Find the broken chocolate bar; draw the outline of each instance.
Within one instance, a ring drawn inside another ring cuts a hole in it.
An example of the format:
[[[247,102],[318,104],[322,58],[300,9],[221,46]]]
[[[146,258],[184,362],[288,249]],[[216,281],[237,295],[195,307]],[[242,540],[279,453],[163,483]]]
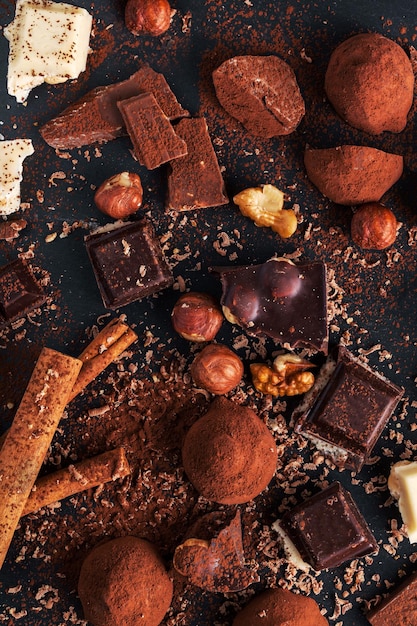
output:
[[[339,482],[334,482],[329,486],[287,512],[278,523],[278,531],[283,531],[283,536],[288,538],[292,546],[299,554],[302,560],[308,563],[317,571],[330,568],[335,568],[349,560],[377,552],[378,547],[375,539],[350,494]]]
[[[156,72],[150,67],[145,65],[125,81],[105,86],[98,87],[89,92],[83,97],[65,109],[62,113],[45,124],[40,130],[42,137],[50,146],[60,149],[70,149],[93,143],[101,143],[106,142],[126,134],[124,122],[117,106],[117,102],[144,93],[152,93],[166,116],[171,120],[189,115],[178,102],[162,74]]]
[[[132,142],[135,155],[140,164],[151,170],[169,161],[187,154],[187,144],[175,132],[173,127],[152,93],[145,93],[116,103],[122,115],[128,133]]]
[[[166,204],[166,210],[184,211],[223,205],[228,203],[224,182],[221,174],[216,155],[211,142],[205,118],[196,118],[194,119],[183,119],[174,127],[177,134],[187,143],[187,155],[173,160],[170,164],[170,170],[168,174],[168,190]]]
[[[155,293],[173,284],[173,276],[165,258],[151,222],[145,219],[137,221],[103,228],[90,234],[85,237],[86,248],[91,261],[97,282],[104,304],[107,308],[116,309]]]
[[[293,413],[292,420],[295,431],[312,440],[317,447],[338,466],[342,468],[347,467],[359,471],[368,459],[377,440],[403,394],[403,390],[372,370],[353,356],[344,346],[338,346],[336,357],[330,356],[316,380],[315,385],[305,396],[302,402]]]
[[[223,291],[221,301],[224,313],[228,320],[241,326],[251,335],[265,335],[282,344],[288,343],[291,348],[306,347],[327,353],[328,344],[326,268],[322,262],[296,264],[284,258],[273,258],[261,265],[232,267],[212,268],[221,278]]]
[[[27,265],[21,259],[17,259],[0,268],[0,327],[4,326],[24,316],[31,311],[40,306],[46,301],[46,296]]]
[[[373,626],[393,626],[410,625],[417,624],[417,573],[413,573],[392,591],[377,606],[367,613],[366,617]]]

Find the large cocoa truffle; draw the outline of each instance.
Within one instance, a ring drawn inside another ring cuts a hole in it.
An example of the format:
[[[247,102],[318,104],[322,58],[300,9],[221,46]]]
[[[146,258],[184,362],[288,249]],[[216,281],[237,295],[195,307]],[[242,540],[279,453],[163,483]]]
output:
[[[352,126],[375,135],[384,131],[401,132],[407,124],[407,115],[413,102],[414,77],[411,62],[404,50],[395,42],[377,33],[366,33],[353,36],[342,43],[336,48],[331,56],[325,77],[325,90],[330,101],[340,116]]]
[[[254,598],[236,617],[232,626],[328,626],[328,623],[321,613],[318,605],[313,599],[282,589],[269,589]]]
[[[274,475],[277,458],[277,449],[273,437],[264,423],[250,408],[241,406],[223,397],[219,397],[213,401],[207,413],[195,422],[186,435],[182,451],[183,466],[188,477],[199,493],[209,500],[225,504],[235,504],[248,502],[264,490]]]
[[[295,130],[305,113],[305,105],[293,70],[286,62],[275,56],[248,56],[235,56],[226,61],[213,72],[213,80],[217,96],[220,103],[227,112],[242,123],[249,132],[256,136],[267,138],[280,135],[287,135]]]
[[[370,147],[349,145],[345,145],[334,148],[324,149],[312,149],[308,146],[305,151],[304,159],[308,177],[320,191],[324,195],[334,202],[343,205],[354,205],[368,202],[379,201],[383,195],[401,176],[403,169],[403,157]]]
[[[129,536],[112,540],[98,546],[92,550],[83,563],[78,584],[78,592],[83,606],[85,618],[95,626],[135,626],[142,624],[149,626],[159,626],[171,603],[173,591],[173,584],[166,571],[163,563],[155,548],[151,543],[139,538]]]

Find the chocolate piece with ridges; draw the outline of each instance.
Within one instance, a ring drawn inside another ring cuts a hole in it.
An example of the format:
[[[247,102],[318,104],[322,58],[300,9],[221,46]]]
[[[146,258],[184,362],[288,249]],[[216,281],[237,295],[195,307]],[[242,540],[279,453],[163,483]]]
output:
[[[369,622],[374,626],[409,626],[417,623],[417,572],[410,576],[399,585],[382,601],[366,615]]]
[[[170,163],[170,170],[168,176],[168,190],[166,204],[167,210],[183,211],[222,205],[228,203],[223,179],[221,174],[216,155],[211,142],[205,118],[182,119],[175,127],[176,133],[186,142],[188,151],[186,156],[176,159]]]
[[[116,102],[144,93],[153,93],[165,115],[171,120],[181,118],[189,114],[178,102],[162,74],[156,72],[147,65],[142,67],[127,80],[106,86],[98,87],[89,92],[83,97],[65,109],[62,113],[45,124],[40,130],[43,139],[54,148],[63,149],[75,148],[94,143],[103,143],[126,134],[126,128]]]
[[[147,169],[152,170],[169,161],[187,154],[187,144],[176,133],[168,118],[164,113],[152,93],[146,93],[122,101],[117,103],[120,112],[133,145],[134,153],[140,164],[144,165]]]
[[[136,222],[130,222],[114,228],[103,228],[84,237],[86,246],[104,304],[107,308],[115,309],[155,293],[173,284],[173,276],[165,258],[153,226],[150,221],[143,219]]]
[[[46,296],[26,263],[20,259],[17,259],[0,268],[0,327],[4,326],[24,316],[31,311],[40,306],[46,301]]]

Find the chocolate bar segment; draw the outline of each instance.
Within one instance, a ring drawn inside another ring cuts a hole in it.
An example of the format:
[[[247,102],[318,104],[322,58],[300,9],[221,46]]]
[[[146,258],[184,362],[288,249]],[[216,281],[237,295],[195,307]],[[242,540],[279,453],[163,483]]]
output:
[[[291,348],[304,347],[327,353],[328,341],[326,267],[322,262],[296,264],[284,258],[273,258],[261,265],[215,268],[211,270],[219,275],[223,288],[221,302],[226,318],[233,323],[239,324],[250,335],[266,335],[281,344],[288,343]]]
[[[351,559],[358,558],[371,553],[375,553],[378,549],[376,541],[350,494],[339,482],[335,482],[325,489],[299,504],[285,514],[280,521],[279,525],[295,547],[303,560],[310,564],[316,571],[336,567]]]
[[[410,576],[394,589],[391,593],[366,615],[369,622],[374,626],[405,626],[417,624],[417,572]]]
[[[187,154],[187,144],[175,132],[173,127],[169,120],[162,110],[152,93],[146,93],[121,101],[117,103],[133,145],[134,153],[139,163],[151,170],[169,161]]]
[[[187,155],[176,159],[170,163],[168,177],[168,188],[166,204],[166,210],[184,211],[223,205],[228,203],[224,182],[221,174],[216,155],[211,142],[205,118],[181,119],[175,126],[175,131],[187,144]]]
[[[104,304],[107,308],[116,309],[155,293],[173,284],[173,277],[164,255],[152,224],[146,218],[139,221],[127,223],[115,228],[101,229],[85,237],[86,246]]]
[[[17,259],[0,268],[0,327],[4,326],[24,316],[31,311],[40,306],[46,301],[46,297],[40,285],[36,280],[31,271],[22,259]]]
[[[318,448],[337,465],[342,468],[347,467],[359,471],[368,459],[377,440],[403,394],[403,390],[372,370],[353,356],[345,347],[339,346],[336,352],[336,358],[331,355],[313,387],[306,395],[293,414],[292,419],[295,431],[311,439]]]
[[[60,149],[71,149],[94,143],[101,143],[106,142],[126,134],[126,130],[123,119],[117,106],[117,102],[144,93],[152,93],[166,116],[171,120],[189,115],[178,102],[162,74],[156,72],[145,64],[127,80],[106,86],[97,87],[68,107],[59,115],[51,120],[41,127],[40,132],[43,138],[50,146]]]

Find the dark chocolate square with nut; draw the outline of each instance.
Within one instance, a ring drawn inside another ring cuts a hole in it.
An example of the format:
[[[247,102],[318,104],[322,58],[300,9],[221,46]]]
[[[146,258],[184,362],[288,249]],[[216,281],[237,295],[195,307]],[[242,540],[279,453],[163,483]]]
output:
[[[28,265],[22,259],[17,259],[0,268],[0,327],[5,326],[10,323],[25,316],[25,315],[43,304],[46,300],[46,296],[41,286],[37,281]]]
[[[104,304],[107,308],[116,309],[153,294],[169,286],[174,282],[171,270],[166,260],[153,226],[149,220],[143,219],[136,222],[130,222],[119,226],[101,229],[84,237],[87,250]]]
[[[293,413],[292,420],[295,431],[310,439],[325,455],[341,468],[347,467],[359,471],[368,459],[377,440],[396,407],[403,394],[403,390],[360,361],[343,346],[339,346],[335,357],[331,356],[323,367],[312,389],[307,393],[302,402]]]
[[[303,560],[310,564],[316,571],[337,567],[345,562],[368,554],[377,552],[378,547],[376,541],[349,492],[338,482],[334,482],[330,486],[286,512],[280,521],[279,526],[295,547]]]

